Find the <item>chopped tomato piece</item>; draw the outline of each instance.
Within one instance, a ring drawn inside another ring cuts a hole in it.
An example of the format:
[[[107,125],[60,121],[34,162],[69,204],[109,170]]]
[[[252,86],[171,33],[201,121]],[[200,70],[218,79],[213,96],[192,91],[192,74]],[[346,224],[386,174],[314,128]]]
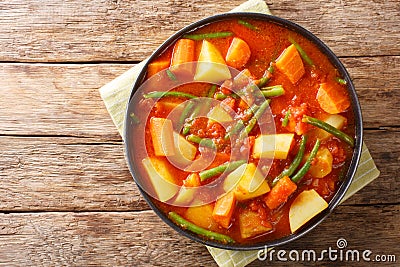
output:
[[[289,121],[287,126],[286,127],[290,132],[294,132],[298,135],[301,135],[308,131],[309,125],[306,123],[302,122],[303,115],[310,115],[307,103],[303,103],[299,106],[291,107],[290,110],[291,113],[289,117]]]

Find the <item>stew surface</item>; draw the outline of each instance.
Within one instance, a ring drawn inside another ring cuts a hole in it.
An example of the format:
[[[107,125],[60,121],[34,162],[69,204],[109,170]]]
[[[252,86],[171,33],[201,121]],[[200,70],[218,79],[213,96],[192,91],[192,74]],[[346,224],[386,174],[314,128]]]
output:
[[[338,189],[345,174],[353,152],[354,140],[354,120],[345,82],[325,55],[310,41],[298,34],[276,24],[259,20],[242,20],[230,19],[209,24],[197,29],[181,38],[148,65],[146,86],[140,90],[131,116],[134,135],[134,157],[145,186],[159,208],[164,212],[178,225],[203,237],[217,242],[245,244],[277,239],[295,232],[316,215],[325,209]]]

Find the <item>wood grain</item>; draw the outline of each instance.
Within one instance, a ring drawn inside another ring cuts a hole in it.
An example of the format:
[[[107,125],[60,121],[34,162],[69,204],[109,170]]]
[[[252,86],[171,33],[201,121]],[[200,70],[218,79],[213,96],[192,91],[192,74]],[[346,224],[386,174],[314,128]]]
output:
[[[0,2],[0,61],[58,62],[115,61],[141,61],[174,32],[194,21],[214,14],[228,11],[243,2],[242,0],[229,1],[225,0],[219,1],[217,6],[213,0],[199,1],[183,1],[161,0],[156,2],[150,1],[116,1],[106,0],[84,1],[71,0],[63,1],[28,1],[12,0]],[[300,4],[296,1],[272,1],[268,1],[273,14],[292,20],[300,24],[311,31],[324,41],[340,56],[400,55],[400,47],[397,43],[400,36],[398,24],[400,17],[400,3],[396,0],[377,1],[337,0],[327,2],[306,0]]]
[[[125,163],[123,147],[122,142],[108,143],[99,143],[90,138],[14,137],[0,137],[0,146],[3,150],[0,154],[0,175],[1,185],[0,192],[1,198],[0,211],[132,211],[149,209],[136,187]],[[366,131],[365,140],[381,173],[380,177],[360,192],[344,203],[344,205],[363,204],[385,204],[398,203],[400,197],[399,162],[400,156],[400,142],[397,131]]]
[[[387,126],[400,126],[400,120],[394,118],[399,118],[398,108],[400,105],[400,93],[397,75],[391,72],[400,70],[400,56],[390,57],[378,57],[350,58],[342,59],[343,63],[350,74],[354,83],[361,106],[363,117],[364,128],[375,128]]]
[[[0,137],[0,146],[2,150],[0,157],[0,171],[1,185],[0,192],[2,201],[0,203],[1,210],[12,211],[45,211],[60,210],[64,211],[79,210],[140,210],[148,208],[136,187],[125,163],[123,147],[121,142],[104,144],[81,138],[24,138]]]
[[[39,135],[95,137],[99,140],[121,140],[106,110],[97,89],[134,65],[113,64],[0,64],[0,87],[3,93],[0,99],[0,134],[13,135]],[[398,113],[400,94],[397,77],[400,72],[400,56],[388,57],[354,58],[342,59],[353,79],[362,107],[365,128],[372,128],[400,125],[400,117]]]
[[[217,266],[205,247],[178,235],[158,218],[141,197],[125,163],[123,143],[110,118],[98,93],[99,88],[145,58],[170,35],[184,26],[201,18],[230,10],[245,0],[222,1],[138,0],[48,1],[26,0],[0,1],[0,140],[0,266]],[[309,234],[281,249],[312,249],[320,251],[331,247],[335,250],[337,238],[346,238],[349,249],[370,250],[375,254],[395,254],[399,262],[400,204],[399,162],[400,158],[399,74],[400,70],[400,2],[396,0],[344,0],[322,1],[266,0],[273,14],[299,23],[322,39],[341,59],[353,79],[362,106],[365,131],[365,141],[381,173],[380,177],[337,208],[334,213]],[[299,262],[299,266],[349,266],[348,262]],[[273,263],[256,261],[249,266],[265,266]],[[350,266],[365,266],[367,262],[351,262]],[[289,264],[275,261],[273,266],[286,266]],[[388,263],[381,266],[395,266]]]
[[[112,213],[107,212],[75,213],[67,212],[8,214],[0,214],[0,238],[2,245],[0,249],[0,266],[14,265],[25,266],[57,265],[92,266],[178,266],[217,266],[203,245],[192,242],[187,238],[180,236],[164,223],[151,211],[138,212]],[[399,206],[370,206],[360,207],[344,206],[339,208],[320,225],[310,233],[289,245],[279,248],[288,250],[293,249],[301,250],[308,249],[313,249],[318,252],[329,247],[336,248],[336,242],[338,238],[346,238],[349,249],[370,250],[375,254],[399,254],[398,239],[400,213]],[[318,265],[325,264],[331,266],[341,266],[345,263],[325,261]],[[250,266],[265,266],[266,262],[255,262]],[[274,262],[274,266],[287,266],[287,263]],[[355,263],[351,266],[365,266],[365,262]]]
[[[66,65],[8,64],[0,64],[0,87],[3,93],[0,102],[0,119],[2,123],[1,134],[22,135],[52,135],[57,136],[61,135],[84,136],[100,136],[104,139],[121,139],[100,97],[98,90],[101,86],[110,81],[131,67],[133,65]]]

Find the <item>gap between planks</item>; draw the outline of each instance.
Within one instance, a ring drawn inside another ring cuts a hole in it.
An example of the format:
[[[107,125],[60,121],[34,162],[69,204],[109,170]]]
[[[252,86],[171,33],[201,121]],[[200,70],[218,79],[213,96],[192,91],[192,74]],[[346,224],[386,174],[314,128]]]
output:
[[[42,134],[0,134],[0,137],[24,138],[60,138],[60,139],[64,138],[79,139],[88,140],[88,142],[70,143],[65,145],[119,145],[123,144],[122,138],[108,139],[104,139],[100,137],[100,141],[98,136],[84,135],[60,135],[48,134],[50,135]],[[381,131],[394,132],[400,132],[400,125],[389,125],[391,126],[368,127],[364,127],[363,130],[365,132]]]
[[[147,209],[139,210],[0,210],[0,214],[6,215],[9,214],[44,214],[65,213],[77,213],[75,214],[84,213],[140,213],[153,211],[149,206]],[[400,208],[400,202],[395,202],[394,203],[372,204],[368,203],[356,204],[341,204],[340,207],[353,207],[374,208],[381,209],[385,207],[392,206],[396,211],[397,209],[396,207]]]
[[[138,64],[142,61],[134,60],[129,60],[125,61],[117,60],[95,60],[91,61],[89,60],[87,61],[42,61],[44,62],[38,61],[0,61],[0,64],[5,64],[38,65],[45,65],[43,66],[50,65],[48,66],[55,65],[88,65],[105,64],[103,65],[111,64],[111,65],[115,64],[128,65],[134,64]],[[366,58],[370,58],[393,57],[399,57],[400,54],[393,54],[395,55],[387,54],[376,54],[374,55],[350,55],[338,56],[339,59],[349,59],[354,58],[359,59]]]

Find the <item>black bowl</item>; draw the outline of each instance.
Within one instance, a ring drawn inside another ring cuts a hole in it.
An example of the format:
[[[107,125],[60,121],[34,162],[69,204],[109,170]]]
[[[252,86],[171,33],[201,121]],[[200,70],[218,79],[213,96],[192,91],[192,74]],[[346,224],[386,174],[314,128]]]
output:
[[[139,75],[134,85],[128,106],[125,118],[125,151],[129,169],[143,196],[149,205],[162,220],[179,233],[191,239],[206,245],[219,248],[233,250],[248,250],[263,249],[266,247],[272,247],[285,244],[297,239],[309,232],[325,219],[341,201],[350,185],[355,174],[359,161],[361,155],[363,132],[361,110],[354,86],[347,71],[336,55],[319,39],[309,31],[298,25],[290,21],[274,16],[257,13],[249,13],[228,13],[212,16],[201,20],[189,25],[176,33],[169,38],[152,54]],[[276,240],[252,244],[224,244],[204,239],[199,236],[181,228],[174,223],[158,208],[153,199],[141,187],[136,179],[140,174],[134,161],[134,152],[132,148],[132,129],[129,115],[132,110],[131,100],[135,92],[145,80],[147,71],[148,64],[185,34],[207,24],[228,19],[256,19],[277,24],[298,33],[308,39],[313,43],[328,57],[330,61],[339,72],[341,76],[347,81],[347,87],[351,100],[351,107],[354,114],[355,126],[355,133],[356,137],[353,155],[346,174],[340,187],[330,202],[328,208],[316,216],[296,232],[290,235]]]

